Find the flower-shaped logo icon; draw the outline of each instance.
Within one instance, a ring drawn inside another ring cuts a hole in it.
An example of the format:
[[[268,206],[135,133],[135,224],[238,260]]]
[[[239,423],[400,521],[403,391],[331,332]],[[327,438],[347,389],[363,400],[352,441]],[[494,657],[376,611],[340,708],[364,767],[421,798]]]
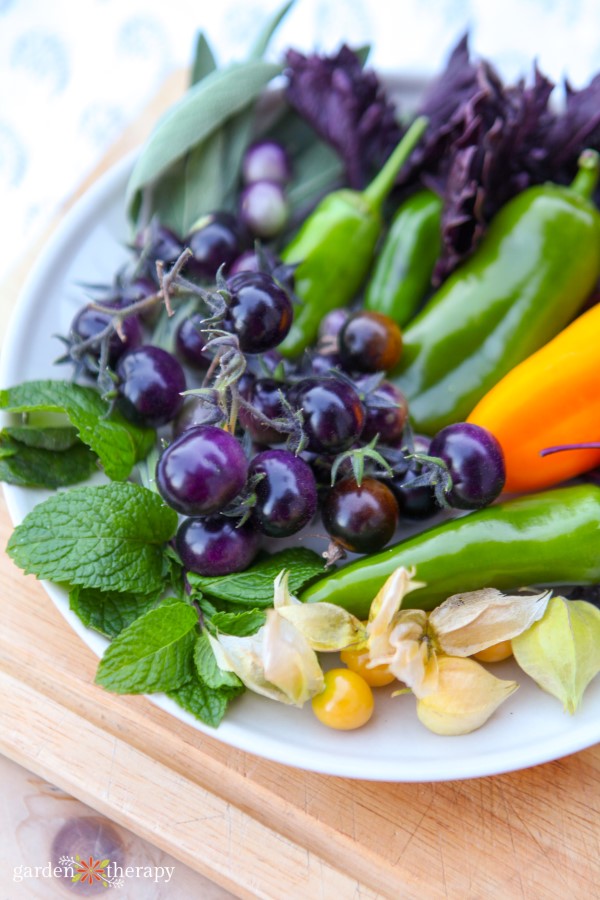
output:
[[[91,885],[100,882],[104,887],[116,888],[121,887],[124,883],[122,878],[115,874],[109,872],[110,861],[108,858],[103,860],[96,860],[92,855],[86,860],[81,858],[79,854],[72,856],[62,856],[59,860],[60,864],[66,866],[70,867],[73,872],[70,880],[74,883],[79,883]]]
[[[107,887],[108,885],[105,875],[105,870],[109,863],[109,859],[101,860],[94,860],[91,855],[87,862],[76,855],[75,859],[78,863],[71,881],[93,884],[98,881],[103,882]]]

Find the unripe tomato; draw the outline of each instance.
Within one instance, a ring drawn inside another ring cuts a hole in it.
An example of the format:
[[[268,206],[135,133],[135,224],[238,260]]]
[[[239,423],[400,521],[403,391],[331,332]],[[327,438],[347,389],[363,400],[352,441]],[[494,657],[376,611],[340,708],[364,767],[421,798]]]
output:
[[[369,686],[374,687],[384,686],[389,684],[395,680],[395,676],[391,673],[386,665],[381,665],[368,667],[370,656],[367,649],[361,649],[349,648],[341,651],[340,656],[341,659],[349,669],[358,674],[366,681]]]
[[[374,705],[373,694],[369,685],[360,675],[348,669],[334,669],[325,673],[325,686],[322,692],[312,699],[312,708],[317,718],[326,726],[339,730],[350,730],[358,728],[367,723],[372,716]]]
[[[510,640],[505,640],[497,643],[474,654],[473,653],[473,658],[479,661],[491,663],[505,660],[512,656],[512,645]]]

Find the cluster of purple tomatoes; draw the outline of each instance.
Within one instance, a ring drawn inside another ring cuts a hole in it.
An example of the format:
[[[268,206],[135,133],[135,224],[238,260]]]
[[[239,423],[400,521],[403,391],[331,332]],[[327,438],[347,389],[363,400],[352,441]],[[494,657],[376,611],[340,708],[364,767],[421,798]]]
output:
[[[243,163],[246,181],[238,216],[220,211],[202,219],[184,239],[155,222],[140,237],[133,269],[118,276],[102,311],[93,305],[82,308],[73,321],[69,338],[88,374],[98,374],[103,359],[114,377],[116,405],[132,423],[161,429],[165,445],[156,468],[156,486],[165,502],[184,517],[176,535],[176,549],[186,569],[209,577],[246,569],[265,539],[288,539],[314,522],[318,511],[329,538],[343,552],[372,553],[384,547],[395,533],[399,520],[425,520],[440,511],[440,489],[424,476],[428,459],[441,460],[447,477],[446,503],[465,510],[485,505],[501,492],[504,477],[501,453],[484,430],[463,423],[445,429],[432,439],[417,437],[406,452],[408,409],[404,396],[384,375],[398,362],[403,344],[396,323],[377,313],[337,310],[322,321],[318,345],[295,362],[284,359],[276,350],[289,331],[293,317],[293,276],[276,259],[251,248],[254,238],[270,239],[283,227],[287,214],[284,185],[289,173],[284,153],[270,145],[254,148]],[[213,286],[219,272],[226,306],[215,333],[209,313],[196,310],[178,321],[171,352],[144,340],[155,310],[121,317],[120,326],[102,342],[94,340],[110,331],[111,314],[157,294],[156,262],[161,260],[167,270],[179,259],[185,246],[192,252],[182,269],[186,279]],[[240,369],[228,391],[228,420],[215,422],[215,407],[207,398],[223,345],[214,335],[232,337]],[[357,477],[352,456],[363,453],[364,475]],[[208,382],[208,390],[184,397],[191,384]]]

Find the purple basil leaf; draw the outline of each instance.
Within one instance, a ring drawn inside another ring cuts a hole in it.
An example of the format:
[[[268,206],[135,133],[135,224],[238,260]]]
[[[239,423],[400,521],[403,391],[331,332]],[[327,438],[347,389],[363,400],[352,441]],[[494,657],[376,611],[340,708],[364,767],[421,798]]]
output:
[[[568,180],[573,176],[580,153],[587,148],[600,150],[600,73],[592,79],[588,86],[580,90],[574,90],[567,81],[565,85],[566,98],[564,111],[556,120],[548,139],[553,168],[558,172],[563,171],[564,177]]]
[[[422,99],[418,113],[427,116],[429,120],[428,128],[423,139],[413,153],[409,162],[402,172],[402,181],[408,182],[414,179],[422,169],[432,175],[438,171],[444,162],[444,154],[458,136],[464,132],[465,109],[480,94],[479,73],[478,67],[469,61],[468,35],[464,35],[451,53],[445,69],[432,83]]]
[[[289,50],[286,57],[288,82],[287,97],[290,104],[314,129],[319,136],[337,151],[344,162],[348,184],[357,189],[364,187],[373,172],[378,170],[401,137],[401,130],[397,122],[394,105],[388,99],[375,73],[364,69],[358,55],[344,45],[335,55],[328,57],[316,55],[305,56],[296,50]]]
[[[475,250],[491,219],[509,199],[532,184],[543,182],[551,176],[548,140],[557,119],[548,104],[554,85],[535,68],[533,84],[528,86],[522,81],[513,86],[505,86],[495,69],[485,60],[471,61],[466,35],[451,54],[445,71],[432,85],[420,104],[419,113],[427,115],[430,123],[424,141],[411,157],[410,166],[403,169],[401,181],[406,188],[423,184],[440,194],[444,200],[442,215],[442,251],[434,272],[433,284],[438,285]]]
[[[536,68],[533,86],[528,87],[522,82],[504,90],[495,79],[489,81],[487,90],[479,94],[476,102],[466,105],[464,133],[456,138],[448,154],[450,162],[443,184],[444,204],[442,215],[442,252],[435,269],[434,282],[439,283],[476,248],[489,223],[506,202],[531,185],[543,182],[551,176],[547,138],[556,118],[547,106],[554,86]],[[427,183],[426,173],[422,179]]]

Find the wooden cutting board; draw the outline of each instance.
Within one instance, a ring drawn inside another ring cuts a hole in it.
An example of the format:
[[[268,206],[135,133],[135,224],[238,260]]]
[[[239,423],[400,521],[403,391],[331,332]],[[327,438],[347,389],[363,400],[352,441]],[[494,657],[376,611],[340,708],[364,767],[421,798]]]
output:
[[[176,721],[142,697],[115,697],[93,685],[97,660],[64,621],[34,577],[24,577],[3,552],[0,556],[0,751],[240,896],[294,900],[368,898],[485,898],[544,900],[548,898],[600,898],[600,746],[555,762],[508,775],[457,782],[413,784],[370,783],[317,775],[271,763],[228,747]],[[182,90],[184,78],[177,74],[77,193],[147,134],[159,111]],[[31,263],[30,257],[1,290],[0,321],[4,329],[7,312]],[[3,501],[0,505],[0,545],[4,548],[12,529]]]

